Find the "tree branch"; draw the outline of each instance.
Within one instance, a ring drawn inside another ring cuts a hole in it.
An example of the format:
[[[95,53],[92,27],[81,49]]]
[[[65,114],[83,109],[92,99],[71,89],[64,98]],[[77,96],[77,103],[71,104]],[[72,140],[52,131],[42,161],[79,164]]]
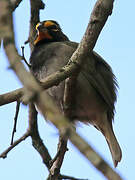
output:
[[[20,100],[21,100],[21,98],[24,94],[24,88],[21,88],[16,90],[0,95],[0,106],[10,103]]]
[[[29,39],[28,37],[29,41],[30,48],[32,51],[33,47],[33,43],[35,39],[36,34],[36,30],[35,28],[36,24],[40,21],[39,19],[39,15],[40,9],[44,9],[45,8],[45,4],[41,1],[43,0],[30,0],[31,10],[30,26]]]
[[[48,150],[42,141],[42,139],[41,139],[38,131],[37,118],[37,112],[33,103],[30,103],[29,106],[29,126],[28,130],[30,133],[31,138],[32,140],[32,144],[33,146],[37,151],[40,155],[42,159],[44,164],[45,164],[49,171],[53,171],[53,167],[55,167],[51,165],[50,162],[52,162],[52,159],[48,151]],[[62,149],[62,150],[59,155],[57,160],[55,162],[56,167],[58,167],[60,169],[62,161],[64,160],[60,158],[64,158],[63,157],[63,144],[62,147],[60,143],[59,151],[60,150]],[[78,180],[80,179],[76,178],[70,176],[62,175],[58,173],[57,175],[58,179],[65,179]],[[52,180],[54,177],[54,180],[56,176],[51,176],[47,179],[51,179]],[[65,144],[65,142],[61,141],[59,142]],[[66,144],[65,146],[65,152],[66,150]]]
[[[22,1],[23,0],[10,0],[10,7],[12,12],[19,6]]]
[[[40,137],[38,130],[37,119],[37,112],[34,105],[31,102],[29,105],[29,129],[32,141],[32,143],[33,147],[37,150],[40,155],[42,159],[44,164],[45,164],[49,171],[50,167],[50,163],[49,163],[52,159],[49,153],[42,140]]]
[[[11,141],[11,145],[13,145],[14,135],[16,131],[17,121],[20,107],[20,102],[18,100],[16,106],[16,111],[14,119],[14,124],[13,128]]]
[[[67,150],[67,138],[64,137],[60,135],[59,140],[57,153],[55,157],[51,162],[52,166],[51,165],[49,179],[53,180],[58,179],[59,179],[60,174],[60,170],[64,159],[65,154]]]

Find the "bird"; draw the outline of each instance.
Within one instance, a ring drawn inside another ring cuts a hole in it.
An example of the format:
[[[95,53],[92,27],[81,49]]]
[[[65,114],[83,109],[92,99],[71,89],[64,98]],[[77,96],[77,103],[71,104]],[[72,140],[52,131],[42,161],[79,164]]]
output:
[[[78,75],[76,80],[75,99],[75,106],[72,113],[72,119],[73,123],[77,121],[92,125],[102,133],[106,140],[109,147],[115,168],[121,160],[122,156],[122,152],[120,146],[114,133],[112,124],[114,119],[115,109],[115,103],[117,99],[117,94],[118,84],[115,76],[109,64],[99,55],[95,51],[91,51],[85,58],[85,62],[81,69],[80,73]],[[37,80],[41,82],[48,76],[58,71],[66,65],[77,48],[79,43],[70,41],[68,37],[64,34],[60,26],[57,21],[51,20],[45,20],[37,24],[35,28],[37,33],[34,42],[34,48],[31,54],[30,59],[30,63],[31,67],[30,70]],[[61,112],[63,112],[63,101],[64,93],[65,81],[62,81],[61,83],[46,90],[49,96],[51,96],[55,104],[60,108]]]

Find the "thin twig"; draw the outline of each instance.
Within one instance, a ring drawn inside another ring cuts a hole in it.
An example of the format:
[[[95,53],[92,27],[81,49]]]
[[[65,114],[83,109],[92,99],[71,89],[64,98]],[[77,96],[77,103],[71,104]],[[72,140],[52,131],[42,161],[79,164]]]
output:
[[[30,68],[31,66],[27,61],[24,54],[24,46],[21,46],[22,52],[22,58],[27,66]]]
[[[20,101],[17,101],[16,107],[16,111],[14,119],[14,124],[13,128],[11,141],[11,145],[13,145],[13,143],[14,135],[16,131],[17,121],[20,107]]]
[[[0,154],[0,158],[6,158],[8,153],[16,146],[23,141],[28,137],[30,136],[30,132],[28,130],[22,137],[17,140],[8,148],[2,153]]]
[[[29,43],[30,41],[29,37],[24,43],[25,45]]]
[[[82,179],[69,176],[61,175],[58,177],[58,180],[64,180],[62,179],[73,180],[89,180],[87,179]]]

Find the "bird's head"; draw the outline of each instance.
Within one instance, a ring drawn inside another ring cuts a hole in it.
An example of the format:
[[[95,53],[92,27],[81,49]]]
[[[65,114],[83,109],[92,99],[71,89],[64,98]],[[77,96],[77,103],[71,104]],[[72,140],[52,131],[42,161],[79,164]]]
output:
[[[34,43],[34,45],[37,45],[41,43],[56,42],[62,41],[66,41],[70,40],[68,38],[62,31],[59,24],[55,21],[51,20],[45,20],[47,21],[40,22],[36,25],[36,29],[37,33]]]

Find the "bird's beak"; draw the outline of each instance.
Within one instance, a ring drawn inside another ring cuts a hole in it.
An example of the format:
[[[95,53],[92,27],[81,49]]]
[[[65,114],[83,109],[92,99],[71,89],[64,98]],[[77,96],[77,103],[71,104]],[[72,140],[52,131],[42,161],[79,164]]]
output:
[[[49,33],[47,27],[44,27],[46,26],[42,23],[38,23],[36,26],[36,28],[37,32],[36,37],[34,41],[34,45],[35,45],[39,42],[44,39],[52,39],[53,38]]]

